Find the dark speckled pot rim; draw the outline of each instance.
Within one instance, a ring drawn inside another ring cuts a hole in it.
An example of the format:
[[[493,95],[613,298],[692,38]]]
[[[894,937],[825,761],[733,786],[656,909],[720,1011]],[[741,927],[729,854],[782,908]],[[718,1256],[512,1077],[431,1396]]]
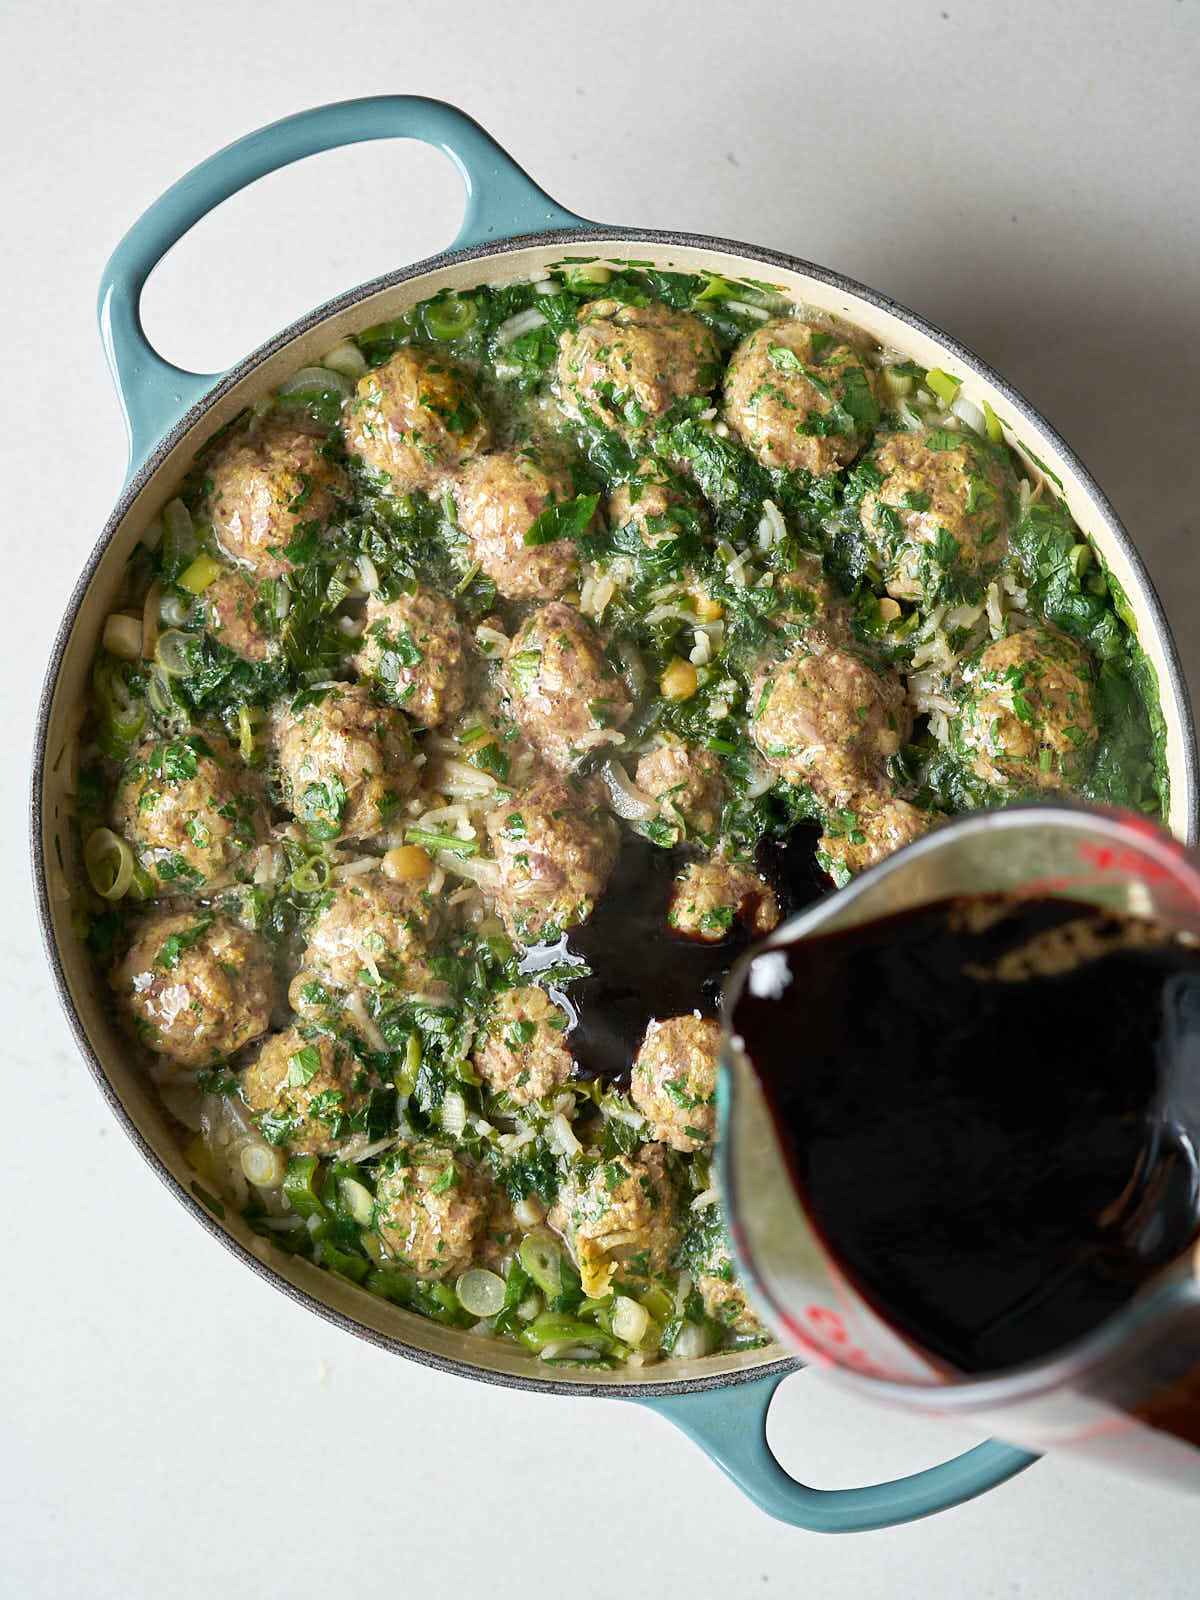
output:
[[[787,1372],[801,1365],[789,1357],[768,1359],[741,1369],[661,1382],[650,1379],[599,1384],[501,1372],[480,1363],[440,1355],[366,1325],[292,1283],[236,1239],[175,1177],[135,1124],[116,1091],[88,1035],[73,1000],[53,928],[42,848],[42,794],[51,708],[66,648],[100,561],[138,495],[192,427],[255,368],[299,336],[375,294],[466,261],[490,259],[536,247],[584,244],[594,253],[599,240],[717,251],[805,276],[873,305],[938,343],[955,361],[995,387],[1015,413],[1051,439],[1136,573],[1145,594],[1144,618],[1161,644],[1169,680],[1159,691],[1174,697],[1182,724],[1188,846],[1197,843],[1197,749],[1190,694],[1171,630],[1144,563],[1107,497],[1079,458],[1027,400],[986,363],[953,338],[897,302],[845,276],[784,253],[723,238],[659,230],[604,226],[519,236],[502,243],[442,253],[377,278],[326,303],[284,329],[234,367],[172,427],[128,480],[68,599],[53,645],[36,716],[31,795],[31,845],[34,888],[42,939],[54,986],[76,1043],[110,1110],[149,1166],[194,1219],[260,1278],[346,1333],[428,1367],[491,1384],[558,1396],[643,1399],[723,1388]]]

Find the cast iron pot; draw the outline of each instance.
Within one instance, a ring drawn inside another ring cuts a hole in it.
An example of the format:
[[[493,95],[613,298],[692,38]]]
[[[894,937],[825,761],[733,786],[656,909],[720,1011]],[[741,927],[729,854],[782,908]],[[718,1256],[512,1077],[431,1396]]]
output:
[[[351,332],[392,317],[440,289],[524,278],[583,245],[588,256],[647,260],[662,268],[771,279],[809,307],[849,319],[881,343],[961,378],[964,397],[993,405],[1011,442],[1060,479],[1072,513],[1126,590],[1159,682],[1171,779],[1170,824],[1178,836],[1194,844],[1197,755],[1187,689],[1163,611],[1128,535],[1088,471],[1026,401],[968,350],[888,298],[825,269],[773,251],[710,237],[596,225],[554,203],[472,119],[448,104],[416,97],[390,96],[334,104],[300,113],[239,140],[195,168],[154,203],[120,242],[103,275],[99,304],[100,329],[128,426],[131,453],[125,486],[64,610],[39,708],[32,789],[32,852],[37,900],[50,969],[74,1036],[111,1109],[143,1156],[181,1203],[246,1266],[342,1329],[418,1362],[467,1377],[537,1392],[630,1400],[657,1409],[701,1445],[733,1481],[775,1518],[816,1531],[854,1531],[896,1524],[960,1503],[1009,1478],[1035,1458],[996,1440],[913,1476],[856,1489],[821,1491],[800,1484],[783,1471],[765,1444],[765,1419],[774,1390],[798,1364],[770,1349],[655,1365],[638,1373],[546,1375],[514,1346],[449,1330],[398,1309],[303,1261],[274,1252],[233,1215],[218,1220],[196,1197],[194,1179],[147,1084],[132,1065],[80,944],[73,935],[58,838],[70,815],[64,752],[86,693],[90,662],[128,556],[144,525],[176,491],[197,448],[223,423]],[[256,179],[312,153],[390,136],[421,139],[448,154],[465,182],[467,201],[464,222],[451,250],[358,287],[299,320],[224,375],[201,375],[175,368],[153,351],[142,330],[138,303],[149,273],[167,250],[211,209]]]

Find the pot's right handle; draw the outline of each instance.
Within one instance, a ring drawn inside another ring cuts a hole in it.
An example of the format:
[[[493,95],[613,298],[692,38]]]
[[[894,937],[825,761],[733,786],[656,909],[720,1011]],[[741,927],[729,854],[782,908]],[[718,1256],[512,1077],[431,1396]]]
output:
[[[1035,1454],[997,1440],[989,1440],[942,1464],[899,1479],[852,1489],[818,1490],[802,1484],[785,1472],[771,1451],[766,1436],[767,1413],[777,1387],[794,1369],[787,1368],[755,1380],[709,1389],[637,1400],[663,1415],[690,1437],[753,1502],[774,1519],[812,1531],[833,1533],[865,1531],[908,1522],[960,1504],[1009,1479],[1039,1458]]]
[[[148,208],[116,247],[102,274],[99,298],[101,336],[126,420],[132,473],[161,437],[224,376],[189,372],[164,360],[147,341],[140,318],[140,297],[151,271],[168,249],[213,208],[259,178],[310,155],[358,142],[397,137],[415,138],[441,149],[455,164],[466,188],[465,215],[452,249],[465,249],[530,233],[596,226],[554,202],[472,117],[444,102],[417,96],[395,95],[343,101],[300,112],[241,138],[192,169]]]

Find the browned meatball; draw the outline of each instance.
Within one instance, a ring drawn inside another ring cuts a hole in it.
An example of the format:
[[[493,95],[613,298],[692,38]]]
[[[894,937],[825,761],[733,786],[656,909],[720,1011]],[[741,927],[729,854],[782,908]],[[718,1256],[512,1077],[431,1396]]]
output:
[[[699,516],[694,492],[684,480],[656,459],[648,457],[639,463],[636,477],[613,488],[608,499],[608,521],[613,528],[636,527],[644,544],[653,545],[673,539],[697,526]]]
[[[910,733],[911,717],[899,676],[889,671],[879,671],[845,650],[831,649],[819,654],[798,653],[760,671],[751,688],[752,737],[765,760],[791,782],[808,784],[827,803],[844,806],[854,793],[877,786],[886,759],[897,752]]]
[[[505,1094],[514,1105],[523,1106],[542,1099],[569,1080],[574,1061],[563,1037],[569,1018],[539,986],[526,986],[505,991],[497,1000],[487,1024],[486,1037],[475,1053],[475,1067],[492,1092]]]
[[[851,876],[876,864],[905,845],[922,836],[944,818],[937,812],[923,811],[902,800],[866,797],[850,808],[831,813],[818,845],[818,859],[840,885]]]
[[[715,1094],[721,1035],[719,1022],[693,1014],[650,1023],[635,1060],[631,1077],[631,1099],[648,1121],[651,1138],[687,1154],[709,1143],[715,1130]]]
[[[1074,640],[1048,626],[1035,626],[989,643],[963,672],[968,691],[957,726],[957,738],[978,777],[988,784],[1039,791],[1059,790],[1077,785],[1086,774],[1094,758],[1098,734],[1089,656]]]
[[[351,1132],[351,1119],[365,1107],[374,1080],[348,1047],[324,1034],[308,1037],[294,1026],[268,1039],[252,1064],[242,1073],[241,1094],[264,1138],[297,1154],[330,1155]]]
[[[719,942],[727,938],[736,919],[740,920],[756,937],[769,933],[779,922],[779,908],[775,893],[758,873],[737,865],[718,855],[702,861],[690,861],[675,881],[668,910],[668,924],[679,933],[706,942]]]
[[[113,804],[113,825],[129,841],[141,865],[152,875],[159,893],[194,893],[230,882],[244,854],[262,839],[263,802],[255,780],[226,741],[217,737],[194,734],[178,739],[149,742],[141,746],[124,766]]]
[[[635,784],[659,806],[658,824],[670,835],[661,842],[676,843],[685,837],[707,842],[715,834],[720,818],[724,794],[724,783],[719,761],[712,753],[702,748],[672,742],[661,745],[641,758],[636,769]]]
[[[357,672],[374,680],[382,695],[405,712],[420,727],[433,728],[457,715],[466,701],[468,662],[465,637],[452,602],[429,590],[418,588],[413,594],[404,593],[389,601],[373,593],[367,601],[365,630],[353,664]]]
[[[719,377],[719,353],[711,333],[697,317],[656,303],[641,307],[598,299],[579,308],[578,327],[560,335],[556,383],[560,402],[569,415],[616,429],[637,431],[663,414],[678,398],[710,392]]]
[[[419,490],[428,492],[487,445],[490,431],[467,373],[445,357],[410,346],[400,348],[385,364],[363,375],[345,406],[343,420],[347,450],[400,495]]]
[[[374,870],[340,880],[323,898],[322,907],[312,924],[302,965],[338,988],[377,987],[384,982],[410,992],[437,993],[445,988],[430,974],[428,946],[442,924],[440,906],[418,883],[393,881]]]
[[[867,458],[867,465],[881,481],[863,496],[859,514],[890,594],[902,600],[924,600],[936,594],[942,574],[955,565],[973,574],[987,571],[1005,556],[1017,501],[1017,480],[1003,453],[970,433],[927,429],[885,436]]]
[[[112,974],[111,983],[138,1036],[149,1049],[188,1067],[202,1067],[231,1054],[268,1029],[273,1000],[273,982],[270,955],[257,937],[235,923],[206,911],[154,915],[139,927],[133,945]]]
[[[577,1162],[562,1187],[548,1220],[568,1241],[580,1271],[584,1293],[596,1297],[607,1294],[617,1268],[646,1275],[660,1272],[666,1267],[679,1239],[675,1216],[677,1197],[662,1144],[643,1145],[634,1156],[617,1155],[609,1160]]]
[[[423,1279],[441,1279],[458,1274],[470,1266],[481,1243],[489,1212],[490,1197],[482,1174],[446,1149],[404,1143],[382,1160],[376,1194],[374,1227],[388,1257]]]
[[[566,604],[555,601],[530,614],[514,636],[502,669],[502,679],[514,717],[527,740],[549,764],[563,772],[571,770],[592,749],[613,742],[610,735],[626,722],[633,706],[625,685],[608,664],[599,637],[579,613]]]
[[[467,537],[469,554],[504,597],[512,599],[555,599],[573,586],[578,579],[578,553],[573,538],[561,537],[538,543],[525,543],[539,517],[552,507],[573,498],[572,486],[563,474],[545,469],[531,452],[526,451],[486,455],[466,465],[455,487],[459,524]]]
[[[763,324],[738,345],[726,371],[724,417],[763,465],[776,468],[801,469],[821,476],[852,461],[881,417],[874,377],[861,352],[835,334],[787,317]]]
[[[528,943],[586,921],[603,889],[616,858],[619,837],[613,820],[577,791],[557,780],[544,778],[487,814],[485,824],[500,875],[495,909],[511,935]]]
[[[276,716],[276,738],[281,782],[287,806],[315,838],[370,836],[388,825],[400,801],[415,785],[411,738],[404,717],[395,709],[377,704],[366,685],[338,685],[300,697]]]
[[[233,437],[209,463],[207,509],[218,544],[227,556],[251,568],[258,578],[276,578],[290,570],[291,564],[283,550],[310,525],[324,525],[349,493],[347,479],[323,441],[283,421],[274,421]]]
[[[201,602],[205,628],[212,638],[247,661],[258,662],[266,659],[274,647],[274,641],[255,613],[260,600],[258,584],[241,569],[223,571],[203,592]]]

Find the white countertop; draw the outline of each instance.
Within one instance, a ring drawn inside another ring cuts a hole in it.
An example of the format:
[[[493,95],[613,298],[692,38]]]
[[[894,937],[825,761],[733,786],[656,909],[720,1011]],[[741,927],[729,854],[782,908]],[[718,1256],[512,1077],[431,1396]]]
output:
[[[419,1370],[335,1331],[236,1267],[169,1199],[111,1120],[70,1042],[43,972],[25,866],[26,775],[33,702],[60,605],[120,486],[123,438],[92,322],[95,285],[108,249],[147,203],[186,168],[239,133],[309,104],[351,95],[410,90],[460,101],[566,205],[596,218],[752,239],[824,263],[890,292],[975,347],[1039,404],[1097,473],[1151,564],[1193,675],[1200,682],[1197,443],[1197,100],[1200,18],[1195,0],[1062,5],[925,0],[831,4],[495,4],[126,1],[119,7],[9,0],[0,17],[0,124],[4,137],[4,536],[10,597],[0,647],[10,688],[0,781],[7,848],[0,891],[0,982],[7,1042],[0,1183],[8,1227],[0,1366],[0,1593],[30,1599],[342,1593],[365,1584],[404,1594],[736,1597],[1184,1596],[1196,1593],[1198,1502],[1047,1461],[982,1501],[916,1526],[838,1541],[771,1524],[666,1422],[624,1404],[532,1398]],[[457,180],[426,148],[375,145],[320,158],[244,194],[182,246],[146,296],[147,323],[167,356],[214,370],[331,293],[447,243],[458,222]],[[822,1485],[848,1483],[931,1463],[961,1441],[842,1400],[804,1374],[787,1383],[771,1431],[784,1460]]]

